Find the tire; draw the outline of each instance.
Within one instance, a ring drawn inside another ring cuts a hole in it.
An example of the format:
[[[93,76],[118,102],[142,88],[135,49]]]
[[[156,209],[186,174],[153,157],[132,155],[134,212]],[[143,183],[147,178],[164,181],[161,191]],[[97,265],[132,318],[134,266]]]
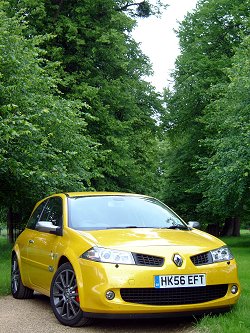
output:
[[[16,254],[13,254],[12,258],[11,269],[11,292],[14,298],[19,299],[27,299],[32,297],[33,295],[33,290],[29,288],[24,286],[22,282],[19,266],[18,261]]]
[[[51,284],[50,299],[51,305],[54,313],[59,322],[67,326],[77,327],[90,325],[94,320],[83,316],[83,313],[80,307],[80,300],[79,300],[77,283],[75,273],[70,263],[64,263],[59,267],[54,276]]]

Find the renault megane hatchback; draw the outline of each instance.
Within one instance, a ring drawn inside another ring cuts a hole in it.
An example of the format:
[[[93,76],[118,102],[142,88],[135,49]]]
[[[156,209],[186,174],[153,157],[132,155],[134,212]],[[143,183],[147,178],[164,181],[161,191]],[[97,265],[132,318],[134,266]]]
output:
[[[237,302],[240,292],[236,262],[228,247],[220,240],[193,227],[195,223],[187,224],[170,209],[159,201],[151,197],[141,195],[121,193],[84,192],[55,194],[40,201],[36,205],[25,229],[18,238],[13,248],[12,259],[11,289],[14,298],[30,298],[34,290],[50,297],[51,305],[56,318],[64,325],[73,326],[81,326],[90,324],[94,318],[148,318],[181,315],[193,315],[201,313],[220,312],[227,310]]]

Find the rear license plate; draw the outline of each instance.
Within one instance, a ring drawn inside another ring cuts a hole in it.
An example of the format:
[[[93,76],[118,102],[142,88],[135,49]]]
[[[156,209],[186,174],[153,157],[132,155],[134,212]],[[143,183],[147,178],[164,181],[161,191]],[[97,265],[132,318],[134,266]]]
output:
[[[195,287],[206,286],[206,274],[192,274],[190,275],[167,275],[155,276],[154,279],[154,287],[157,288],[168,288],[189,287]]]

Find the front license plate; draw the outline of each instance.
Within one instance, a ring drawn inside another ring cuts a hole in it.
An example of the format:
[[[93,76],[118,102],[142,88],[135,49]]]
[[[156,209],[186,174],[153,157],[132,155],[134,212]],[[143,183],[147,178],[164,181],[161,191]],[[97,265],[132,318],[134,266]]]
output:
[[[157,288],[168,288],[189,287],[195,287],[206,286],[206,274],[193,274],[191,275],[167,275],[155,276],[154,279],[154,287]]]

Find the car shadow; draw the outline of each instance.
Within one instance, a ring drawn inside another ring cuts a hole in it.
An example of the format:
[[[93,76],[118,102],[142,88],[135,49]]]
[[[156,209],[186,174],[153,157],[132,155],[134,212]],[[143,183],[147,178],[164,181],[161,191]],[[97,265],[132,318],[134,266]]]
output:
[[[91,332],[95,333],[100,332],[104,333],[107,332],[147,332],[171,332],[185,333],[193,331],[194,327],[194,323],[198,321],[191,316],[189,317],[168,318],[150,319],[119,319],[121,320],[113,319],[98,319],[90,326],[86,328],[86,332],[90,333]],[[32,300],[34,307],[36,303],[40,307],[46,307],[47,310],[51,310],[52,315],[52,310],[50,306],[50,301],[48,297],[41,294],[35,293]],[[74,333],[77,328],[71,328],[70,332]],[[55,318],[55,322],[61,326]]]

